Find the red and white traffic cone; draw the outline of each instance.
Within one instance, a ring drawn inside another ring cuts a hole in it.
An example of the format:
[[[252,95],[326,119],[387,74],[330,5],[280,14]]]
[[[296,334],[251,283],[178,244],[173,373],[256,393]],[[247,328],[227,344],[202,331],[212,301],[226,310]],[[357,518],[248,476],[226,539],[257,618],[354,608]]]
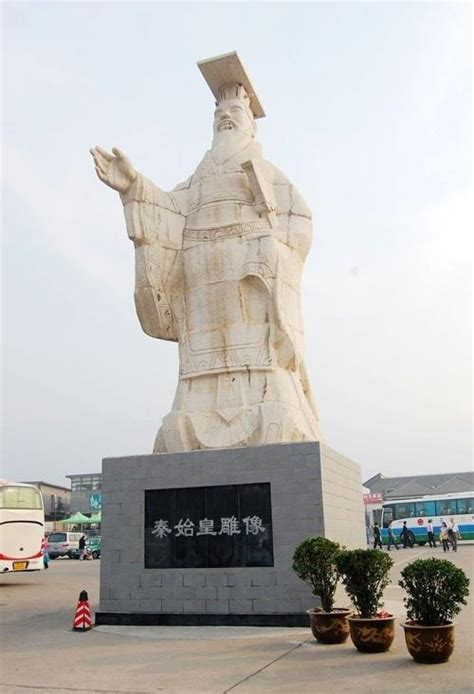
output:
[[[81,591],[75,613],[72,630],[75,631],[86,631],[92,629],[92,623],[87,591]]]

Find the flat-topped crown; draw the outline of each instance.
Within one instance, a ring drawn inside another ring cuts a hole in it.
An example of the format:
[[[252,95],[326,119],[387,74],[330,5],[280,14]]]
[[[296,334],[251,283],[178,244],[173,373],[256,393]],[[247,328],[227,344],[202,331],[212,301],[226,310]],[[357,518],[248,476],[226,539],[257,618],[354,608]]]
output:
[[[265,112],[246,71],[236,51],[200,61],[197,64],[217,102],[232,98],[240,98],[247,102],[255,118],[260,118],[265,116]]]

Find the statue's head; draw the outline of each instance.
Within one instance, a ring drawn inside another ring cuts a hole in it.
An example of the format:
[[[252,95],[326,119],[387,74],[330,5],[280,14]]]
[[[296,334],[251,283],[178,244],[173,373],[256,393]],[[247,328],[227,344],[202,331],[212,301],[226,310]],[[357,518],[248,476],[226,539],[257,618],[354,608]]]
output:
[[[216,99],[216,107],[214,115],[213,134],[213,149],[217,149],[234,151],[250,143],[255,136],[256,130],[255,119],[265,115],[263,108],[258,98],[238,55],[234,52],[199,62],[198,65]]]
[[[256,131],[256,125],[253,114],[250,108],[250,102],[243,86],[239,85],[231,85],[231,87],[224,88],[221,90],[223,98],[216,102],[216,108],[214,114],[214,122],[213,127],[214,137],[214,141],[221,139],[233,139],[236,137],[241,140],[244,138],[250,142],[255,135]]]

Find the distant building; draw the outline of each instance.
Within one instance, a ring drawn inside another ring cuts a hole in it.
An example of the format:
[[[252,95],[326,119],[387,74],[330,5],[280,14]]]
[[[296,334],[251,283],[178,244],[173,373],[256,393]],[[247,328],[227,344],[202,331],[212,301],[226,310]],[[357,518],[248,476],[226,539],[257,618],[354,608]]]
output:
[[[45,522],[55,522],[67,517],[70,515],[70,507],[71,489],[42,481],[24,481],[25,484],[30,484],[36,486],[42,494],[45,512]]]
[[[395,499],[407,499],[430,495],[464,492],[474,491],[474,471],[468,472],[455,472],[439,474],[405,476],[401,477],[386,477],[379,473],[365,482],[363,486],[368,488],[371,494],[382,494],[384,501]]]
[[[91,514],[100,511],[102,507],[102,477],[101,473],[90,473],[82,474],[66,475],[67,478],[71,480],[71,515],[79,511],[85,514]]]

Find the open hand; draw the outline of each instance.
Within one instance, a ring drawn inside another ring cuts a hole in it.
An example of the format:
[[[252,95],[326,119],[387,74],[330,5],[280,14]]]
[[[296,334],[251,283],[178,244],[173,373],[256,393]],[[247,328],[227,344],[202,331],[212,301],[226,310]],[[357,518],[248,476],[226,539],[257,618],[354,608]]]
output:
[[[137,177],[137,173],[129,160],[122,151],[114,147],[110,153],[98,146],[89,150],[94,160],[96,173],[100,180],[110,187],[124,194]]]

